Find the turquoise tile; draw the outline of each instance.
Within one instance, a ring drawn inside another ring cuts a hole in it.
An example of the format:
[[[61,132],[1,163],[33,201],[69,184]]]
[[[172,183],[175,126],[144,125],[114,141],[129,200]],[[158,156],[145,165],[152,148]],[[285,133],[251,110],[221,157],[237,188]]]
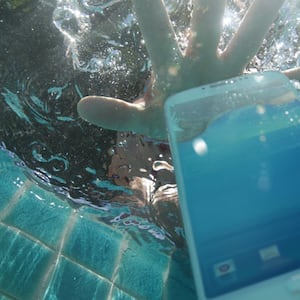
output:
[[[166,255],[157,251],[152,251],[147,247],[147,243],[140,245],[132,241],[129,244],[127,249],[122,256],[115,282],[116,285],[129,294],[140,299],[162,299],[164,283],[164,277],[167,271],[169,259]]]
[[[45,295],[44,300],[55,300],[53,299],[62,300],[68,299],[85,300],[89,300],[108,299],[108,296],[110,288],[110,284],[94,274],[69,261],[69,260],[62,258],[62,259],[57,268],[53,279]]]
[[[111,296],[111,300],[138,300],[138,299],[127,294],[123,291],[117,288],[114,288]]]
[[[39,200],[32,191],[28,191],[20,200],[9,215],[4,220],[5,223],[16,227],[33,236],[52,247],[56,247],[60,240],[61,233],[69,217],[71,210],[70,208],[59,207],[60,200],[56,200],[53,194],[49,193],[53,197],[51,200],[52,206],[49,201]]]
[[[60,198],[54,193],[44,188],[39,186],[37,183],[33,183],[31,187],[29,189],[28,193],[30,193],[34,198],[38,200],[45,201],[48,205],[53,206],[66,207],[70,207],[69,203],[67,201],[63,196]]]
[[[76,223],[70,236],[67,244],[63,250],[63,254],[69,257],[99,274],[109,279],[111,278],[115,267],[116,260],[119,254],[120,244],[123,237],[121,233],[101,223],[93,222],[84,218],[79,218]]]
[[[186,299],[193,300],[197,300],[196,292],[194,282],[192,271],[191,269],[189,257],[186,250],[178,250],[174,253],[171,261],[170,262],[170,268],[168,278],[165,285],[164,296],[165,300],[169,299],[176,300]]]
[[[53,257],[51,252],[48,248],[44,248],[28,239],[4,226],[0,225],[0,290],[4,292],[6,295],[10,295],[17,299],[28,300],[33,299],[33,294],[41,281],[48,265]]]
[[[15,166],[8,154],[0,150],[0,210],[2,210],[7,204],[19,188],[18,185],[25,181],[26,179],[21,169]]]
[[[4,295],[3,295],[0,293],[0,300],[13,300],[15,299]]]

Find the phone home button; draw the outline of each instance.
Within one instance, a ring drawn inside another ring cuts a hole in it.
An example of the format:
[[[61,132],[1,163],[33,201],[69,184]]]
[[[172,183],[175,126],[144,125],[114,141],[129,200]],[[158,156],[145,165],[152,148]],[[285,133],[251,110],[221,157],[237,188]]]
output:
[[[294,293],[300,293],[300,273],[297,273],[295,274],[289,278],[287,283],[287,287],[289,291],[289,292]]]

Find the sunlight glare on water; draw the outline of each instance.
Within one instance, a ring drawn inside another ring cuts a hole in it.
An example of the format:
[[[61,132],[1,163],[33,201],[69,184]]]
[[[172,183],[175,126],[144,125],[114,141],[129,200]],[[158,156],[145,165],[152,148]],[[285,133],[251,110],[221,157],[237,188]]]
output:
[[[144,49],[144,45],[137,26],[137,21],[130,1],[113,0],[109,1],[83,0],[78,1],[70,0],[59,0],[53,15],[53,21],[55,25],[67,39],[75,68],[83,71],[92,73],[99,72],[127,72],[131,69],[127,61],[131,59],[132,48],[141,49],[141,57],[137,59],[146,59],[143,55]],[[172,18],[172,23],[178,36],[179,43],[184,45],[186,38],[190,13],[190,1],[176,0],[168,0],[164,2]],[[149,68],[149,63],[144,66]]]
[[[300,66],[300,46],[299,42],[300,28],[300,2],[296,0],[285,1],[285,2],[279,12],[279,16],[275,21],[265,39],[260,50],[248,67],[249,70],[257,71],[274,69],[279,70],[283,70],[294,67]],[[223,22],[223,27],[224,31],[221,39],[220,48],[224,49],[226,45],[232,37],[242,20],[245,13],[253,1],[246,0],[242,1],[238,0],[227,1],[228,4],[225,11]]]
[[[144,49],[143,40],[136,37],[140,35],[137,25],[137,21],[129,1],[111,0],[112,1],[82,0],[78,1],[72,0],[59,0],[53,15],[53,20],[55,25],[69,41],[69,48],[72,56],[74,67],[84,72],[130,72],[128,61],[132,47]],[[292,0],[285,3],[281,9],[278,17],[266,38],[260,51],[250,65],[249,69],[261,70],[266,69],[284,69],[300,65],[300,48],[299,44],[300,20],[300,5],[298,0]],[[164,0],[180,44],[183,49],[186,47],[191,9],[191,1],[177,0]],[[219,48],[224,48],[235,32],[252,1],[230,0],[227,4],[223,20],[223,32]],[[129,45],[126,39],[126,33],[136,39]],[[145,64],[146,69],[150,64]],[[124,48],[127,52],[127,58],[125,53]],[[146,59],[141,55],[141,59]]]

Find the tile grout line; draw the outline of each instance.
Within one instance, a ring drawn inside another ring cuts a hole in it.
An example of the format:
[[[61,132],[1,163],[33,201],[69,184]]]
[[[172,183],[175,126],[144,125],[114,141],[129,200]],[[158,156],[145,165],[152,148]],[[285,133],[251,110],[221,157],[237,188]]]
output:
[[[5,223],[4,219],[11,213],[22,197],[25,193],[33,184],[32,180],[26,179],[23,184],[12,196],[0,214],[0,223],[11,230],[19,233],[28,239],[54,252],[43,275],[36,289],[33,293],[33,299],[43,299],[55,274],[58,265],[62,257],[64,257],[82,268],[98,277],[102,280],[109,282],[111,284],[108,296],[108,299],[112,299],[112,295],[115,284],[123,255],[124,252],[128,249],[129,241],[126,234],[122,240],[118,254],[115,260],[115,268],[110,280],[106,278],[74,260],[72,258],[62,254],[63,249],[73,229],[78,218],[77,210],[72,211],[70,216],[61,235],[59,246],[54,248],[46,244],[42,241],[31,235],[23,230]],[[131,293],[125,292],[130,296],[134,297]],[[118,287],[122,290],[124,289]]]
[[[77,266],[78,266],[83,269],[87,272],[88,272],[95,276],[103,281],[105,281],[111,284],[112,282],[108,279],[102,275],[96,272],[82,264],[68,256],[62,254],[61,257],[63,257],[67,260],[71,262]]]
[[[0,225],[2,225],[9,228],[9,229],[17,234],[19,234],[30,240],[35,243],[38,244],[44,248],[46,248],[53,252],[57,253],[59,250],[58,251],[53,247],[47,244],[19,228],[16,227],[1,221],[0,220]],[[60,254],[61,257],[63,257],[74,264],[97,277],[102,280],[107,282],[111,284],[113,284],[113,282],[109,279],[98,273],[94,271],[88,267],[75,260],[70,256],[64,254]],[[51,266],[53,264],[53,260],[52,262]]]
[[[172,258],[172,256],[175,250],[174,251],[173,249],[172,254],[168,255],[168,259],[169,259],[167,268],[164,273],[163,278],[163,287],[167,286],[166,285],[167,281],[169,277],[170,273]],[[169,291],[167,288],[167,292],[165,288],[164,288],[164,290],[162,292],[162,299],[167,300],[168,298],[168,291]]]
[[[52,247],[28,233],[19,228],[6,223],[5,221],[0,221],[0,225],[2,225],[9,228],[12,231],[17,234],[19,234],[35,243],[36,243],[42,246],[43,247],[53,251],[53,250],[55,251],[56,250]]]
[[[67,240],[68,240],[69,236],[73,229],[76,221],[77,219],[77,212],[73,210],[71,214],[64,230],[62,234],[61,233],[61,237],[58,249],[54,252],[54,258],[49,262],[43,277],[42,278],[37,286],[38,287],[36,291],[35,290],[33,299],[43,299],[46,293],[50,283],[51,282],[53,278],[58,265],[60,261],[62,255],[62,251]]]
[[[33,184],[33,182],[28,179],[26,179],[21,187],[15,192],[6,206],[0,214],[0,221],[2,221],[6,216],[10,214],[10,213],[16,205],[20,199],[24,194],[26,190],[30,188]]]
[[[8,293],[4,290],[0,289],[0,294],[1,292],[0,297],[1,295],[1,294],[7,298],[7,299],[14,300],[18,300],[18,299]]]
[[[107,300],[112,300],[112,296],[113,288],[116,287],[118,288],[131,297],[135,299],[140,299],[142,298],[137,298],[137,296],[132,294],[130,291],[124,289],[118,285],[115,285],[116,278],[118,273],[124,251],[126,251],[127,250],[129,245],[128,241],[129,240],[124,237],[122,244],[120,247],[120,251],[115,263],[116,267],[113,273],[111,282],[112,284]],[[168,257],[168,264],[166,269],[163,273],[162,279],[163,281],[163,285],[164,287],[168,279],[170,272],[171,263],[172,259],[170,254]],[[165,296],[165,292],[163,289],[161,295],[163,300],[168,300]]]
[[[53,252],[57,252],[54,248],[48,245],[42,241],[22,230],[14,226],[8,224],[4,222],[0,221],[0,225],[2,225],[5,227],[7,227],[12,231],[17,234],[19,234],[30,240],[35,243],[38,244],[44,248],[46,248]],[[91,273],[100,278],[110,283],[112,283],[112,281],[100,274],[94,271],[88,267],[75,260],[70,256],[61,253],[61,257],[63,257],[74,264],[78,265],[78,266],[86,271]]]
[[[42,241],[14,226],[5,223],[0,221],[0,225],[7,227],[12,231],[13,231],[17,234],[19,234],[30,240],[35,243],[38,244],[44,248],[46,248],[53,252],[59,252],[52,247],[46,244]],[[63,257],[69,261],[83,269],[88,272],[98,277],[102,280],[109,282],[107,283],[112,283],[112,281],[100,274],[94,271],[88,267],[75,260],[70,256],[63,254],[59,256]]]
[[[111,281],[111,285],[107,300],[111,300],[114,287],[115,287],[115,282],[117,278],[117,276],[123,255],[123,253],[127,250],[129,246],[129,242],[127,236],[127,234],[125,234],[123,239],[121,243],[120,242],[120,247],[118,255],[115,261],[115,267],[114,271],[112,275]]]

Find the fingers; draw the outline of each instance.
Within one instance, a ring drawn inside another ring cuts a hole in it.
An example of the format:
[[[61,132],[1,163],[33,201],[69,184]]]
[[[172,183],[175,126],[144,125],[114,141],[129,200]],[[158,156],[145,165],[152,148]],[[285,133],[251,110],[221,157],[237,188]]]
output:
[[[157,139],[162,140],[166,140],[167,136],[166,128],[161,104],[150,105],[145,109],[142,104],[136,104],[128,103],[122,100],[114,98],[95,96],[89,96],[80,100],[77,106],[77,109],[80,117],[93,124],[108,129],[122,131],[131,131]]]
[[[300,67],[296,67],[296,68],[289,69],[282,72],[289,78],[289,79],[294,80],[300,81]]]
[[[139,131],[139,127],[142,122],[142,115],[144,109],[142,105],[128,103],[124,101],[115,98],[95,96],[89,96],[80,100],[77,106],[77,109],[80,116],[87,121],[95,125],[108,129],[120,131]]]
[[[237,73],[241,73],[246,66],[258,51],[267,32],[277,16],[280,8],[284,2],[284,0],[255,0],[247,12],[238,30],[229,43],[222,55],[226,66]]]
[[[174,31],[169,19],[163,0],[133,0],[135,10],[140,28],[141,29],[152,64],[155,73],[159,80],[165,80],[167,71],[177,62],[175,61],[181,58],[181,52],[177,43]]]
[[[187,51],[187,55],[191,56],[197,59],[200,55],[204,60],[212,56],[215,58],[216,56],[222,28],[222,23],[226,0],[193,0],[193,10],[191,24],[191,36]]]

